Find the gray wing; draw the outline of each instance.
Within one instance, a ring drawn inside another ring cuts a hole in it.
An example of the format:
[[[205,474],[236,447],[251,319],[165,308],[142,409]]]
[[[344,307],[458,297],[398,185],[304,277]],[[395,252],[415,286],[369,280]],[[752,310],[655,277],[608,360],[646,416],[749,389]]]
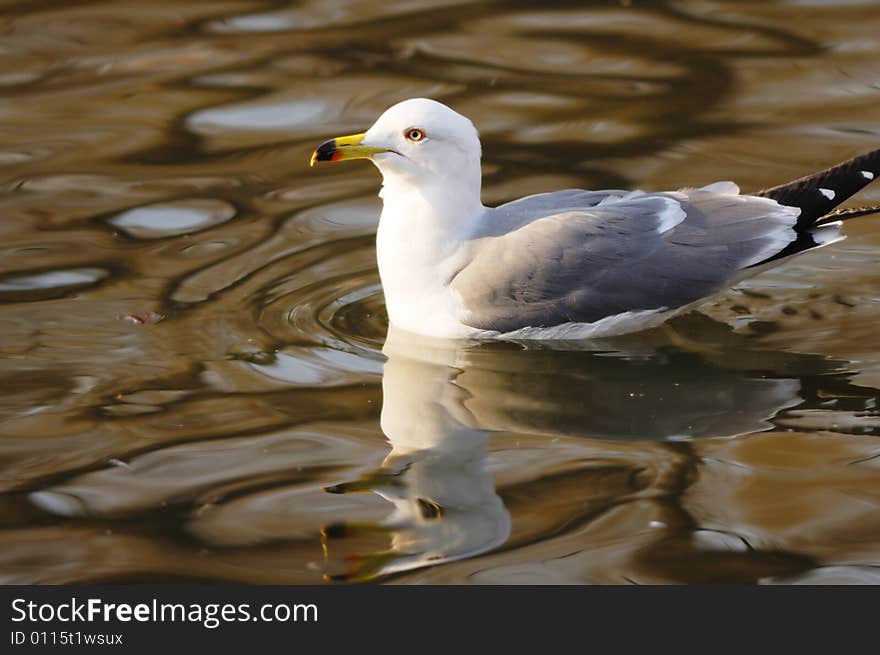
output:
[[[741,270],[774,256],[797,237],[793,229],[799,210],[765,198],[739,195],[739,189],[731,183],[720,183],[702,188],[665,193],[565,191],[526,198],[492,210],[482,231],[473,242],[473,259],[454,278],[451,285],[460,297],[463,323],[477,328],[504,332],[526,327],[546,327],[568,322],[591,323],[626,311],[680,308],[726,288]]]

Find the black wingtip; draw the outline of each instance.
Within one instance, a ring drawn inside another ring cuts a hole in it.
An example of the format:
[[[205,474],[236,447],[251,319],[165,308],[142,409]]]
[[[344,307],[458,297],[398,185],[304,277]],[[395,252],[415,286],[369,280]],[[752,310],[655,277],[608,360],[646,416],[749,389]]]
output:
[[[774,199],[782,205],[798,207],[802,210],[794,229],[799,232],[807,230],[845,201],[880,176],[880,149],[876,149],[830,168],[769,189],[763,190],[753,194]]]

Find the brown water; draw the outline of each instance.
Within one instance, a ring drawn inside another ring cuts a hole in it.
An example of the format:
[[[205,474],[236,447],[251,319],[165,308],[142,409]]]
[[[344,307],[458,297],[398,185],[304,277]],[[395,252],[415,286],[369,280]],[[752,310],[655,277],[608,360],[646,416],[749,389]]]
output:
[[[747,190],[778,184],[880,145],[880,4],[869,0],[760,2],[414,2],[64,2],[0,2],[0,390],[0,582],[19,583],[188,580],[288,583],[365,580],[436,583],[880,582],[880,218],[851,222],[847,241],[792,261],[663,330],[602,343],[535,346],[423,342],[389,334],[372,249],[378,210],[376,172],[365,163],[307,169],[308,154],[324,138],[364,130],[390,103],[421,94],[441,99],[473,118],[484,136],[486,203],[565,186],[671,188],[733,178]],[[849,203],[880,202],[880,183]]]

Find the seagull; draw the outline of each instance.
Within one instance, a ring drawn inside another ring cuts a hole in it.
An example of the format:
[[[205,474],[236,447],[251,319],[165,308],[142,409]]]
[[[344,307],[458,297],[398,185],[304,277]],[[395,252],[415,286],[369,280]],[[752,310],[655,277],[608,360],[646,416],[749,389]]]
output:
[[[460,339],[586,339],[642,331],[697,306],[742,280],[797,255],[841,240],[841,220],[879,210],[832,210],[880,175],[880,148],[825,170],[754,194],[742,194],[734,182],[717,182],[706,186],[667,192],[569,189],[532,195],[492,208],[481,203],[481,143],[472,121],[437,101],[415,97],[388,108],[365,133],[334,138],[321,144],[311,156],[311,164],[369,158],[381,173],[383,206],[377,232],[377,260],[390,323],[406,331],[433,337]]]

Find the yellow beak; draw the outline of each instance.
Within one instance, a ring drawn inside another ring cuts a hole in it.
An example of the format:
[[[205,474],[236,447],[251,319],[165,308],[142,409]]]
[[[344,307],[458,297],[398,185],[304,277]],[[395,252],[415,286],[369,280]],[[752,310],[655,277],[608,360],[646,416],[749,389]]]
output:
[[[354,135],[338,137],[322,143],[313,153],[310,160],[310,166],[314,166],[316,162],[325,161],[335,162],[344,160],[369,158],[376,153],[388,152],[385,148],[361,145],[365,134]]]

